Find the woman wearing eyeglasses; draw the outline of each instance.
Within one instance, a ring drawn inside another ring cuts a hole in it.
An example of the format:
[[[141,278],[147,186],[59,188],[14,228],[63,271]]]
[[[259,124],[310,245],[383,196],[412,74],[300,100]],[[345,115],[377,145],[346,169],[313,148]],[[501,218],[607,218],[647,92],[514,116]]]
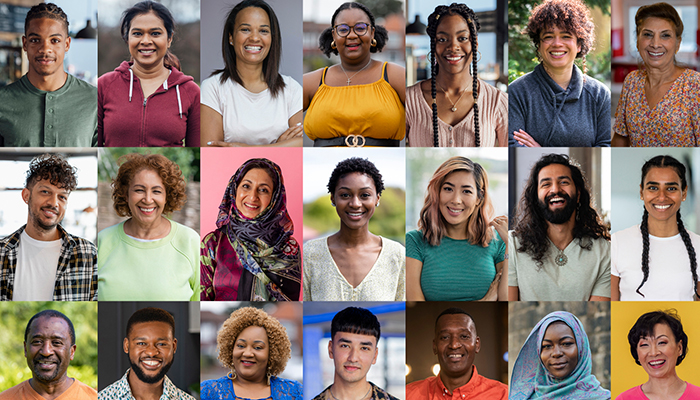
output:
[[[304,131],[314,142],[314,147],[341,146],[398,146],[405,135],[405,69],[395,64],[373,60],[370,54],[381,51],[388,39],[387,30],[381,26],[376,26],[374,16],[364,4],[348,2],[341,5],[334,13],[330,27],[323,32],[319,40],[319,47],[328,58],[331,53],[339,55],[340,63],[305,74],[303,83],[305,116]]]

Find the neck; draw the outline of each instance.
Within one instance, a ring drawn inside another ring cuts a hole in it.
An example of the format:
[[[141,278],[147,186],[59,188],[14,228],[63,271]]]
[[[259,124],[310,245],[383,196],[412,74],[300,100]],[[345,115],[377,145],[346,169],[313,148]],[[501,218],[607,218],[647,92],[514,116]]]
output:
[[[646,78],[651,86],[655,86],[664,84],[674,80],[677,72],[682,69],[672,63],[668,65],[660,68],[656,68],[646,67]]]
[[[164,238],[170,231],[170,223],[166,218],[161,216],[161,217],[155,220],[152,224],[146,225],[138,223],[135,219],[131,218],[124,223],[124,230],[126,234],[140,239],[149,240]]]
[[[553,224],[547,221],[547,233],[548,237],[557,248],[561,250],[565,249],[573,239],[573,229],[575,225],[575,220],[576,212],[574,212],[569,220],[562,224]]]
[[[441,70],[436,77],[436,82],[438,86],[447,91],[456,94],[460,93],[464,90],[471,91],[473,90],[473,79],[469,68],[467,68],[463,71],[456,74],[450,74]]]
[[[367,224],[359,229],[351,229],[341,222],[341,226],[339,232],[334,235],[341,244],[346,248],[350,248],[358,246],[363,245],[371,241],[374,235],[369,232]]]
[[[341,61],[340,64],[346,72],[351,72],[358,71],[364,68],[372,61],[370,55],[372,53],[368,53],[367,55],[358,59],[352,60],[345,59],[341,57]]]
[[[549,76],[563,89],[567,89],[573,74],[573,65],[561,68],[552,68],[548,67],[543,64],[544,69]]]
[[[455,240],[464,240],[468,239],[466,227],[466,220],[463,224],[455,225],[445,224],[445,236]]]
[[[47,230],[40,227],[33,221],[29,219],[28,220],[25,228],[25,232],[32,238],[36,240],[43,241],[52,241],[60,239],[60,233],[55,226]]]
[[[31,70],[26,74],[31,84],[36,88],[40,90],[47,91],[55,91],[61,88],[66,82],[68,74],[65,71],[61,70],[51,75],[43,76],[45,75],[39,75]]]
[[[249,380],[245,379],[238,375],[235,380],[236,385],[242,388],[262,388],[269,387],[264,376],[262,379],[256,380]]]
[[[127,378],[133,397],[138,400],[158,399],[163,395],[164,379],[152,384],[145,383],[139,379],[132,370],[130,370]]]
[[[671,375],[659,378],[651,378],[646,383],[642,385],[642,390],[647,394],[670,394],[685,391],[686,382],[679,378],[675,371]]]
[[[677,235],[679,232],[678,225],[676,219],[674,218],[664,221],[652,220],[650,217],[648,220],[648,231],[650,235],[657,237],[671,237]]]
[[[64,374],[62,378],[54,382],[43,383],[35,378],[30,379],[29,382],[30,386],[40,395],[44,398],[55,398],[59,396],[63,393],[73,384],[74,378],[69,378]]]
[[[154,66],[150,67],[146,67],[136,62],[134,62],[131,67],[132,71],[133,71],[135,76],[139,78],[139,80],[157,80],[164,81],[169,74],[169,70],[164,65],[162,62],[154,64]]]
[[[446,375],[442,373],[439,374],[439,378],[450,393],[453,393],[455,389],[465,385],[470,381],[473,375],[473,366],[468,369],[468,373],[464,374],[465,375],[451,377]]]
[[[336,374],[333,384],[330,389],[333,398],[340,400],[359,400],[367,398],[368,395],[371,389],[371,385],[366,380],[366,378],[356,382],[348,382],[339,378]]]
[[[253,65],[249,64],[236,64],[236,70],[243,83],[247,87],[251,84],[265,82],[262,63]]]

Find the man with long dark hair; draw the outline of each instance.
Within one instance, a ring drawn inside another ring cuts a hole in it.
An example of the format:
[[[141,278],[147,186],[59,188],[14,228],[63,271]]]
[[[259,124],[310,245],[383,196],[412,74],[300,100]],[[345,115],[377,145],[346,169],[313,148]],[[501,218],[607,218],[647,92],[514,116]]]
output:
[[[610,301],[610,235],[594,207],[588,184],[579,166],[566,155],[548,154],[539,159],[533,167],[517,208],[514,229],[509,234],[510,261],[509,266],[509,300],[542,301]]]

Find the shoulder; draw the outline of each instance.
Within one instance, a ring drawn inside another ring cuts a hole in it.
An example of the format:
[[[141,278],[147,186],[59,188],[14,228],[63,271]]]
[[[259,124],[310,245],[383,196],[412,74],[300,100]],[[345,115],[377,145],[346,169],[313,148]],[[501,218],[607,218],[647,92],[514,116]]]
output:
[[[69,73],[67,79],[71,80],[71,85],[70,90],[73,91],[87,92],[91,95],[95,95],[97,92],[97,88],[89,83],[70,74]]]
[[[610,98],[610,89],[604,84],[596,79],[592,77],[587,75],[583,75],[585,78],[583,86],[584,90],[592,94],[593,96],[598,97]]]
[[[111,240],[116,238],[119,234],[121,228],[122,230],[123,222],[111,226],[104,229],[98,233],[97,240],[98,244],[98,248],[102,246],[107,240]]]
[[[193,229],[189,227],[172,220],[170,220],[173,228],[177,230],[175,234],[176,238],[184,244],[189,246],[196,242],[197,246],[199,248],[200,237],[198,233]]]
[[[626,76],[623,83],[624,86],[635,85],[639,84],[639,82],[644,80],[644,76],[645,76],[644,72],[641,70],[635,70],[626,75]]]
[[[21,78],[10,84],[2,87],[0,87],[0,97],[7,95],[15,95],[22,92],[27,92],[26,88],[21,81],[25,78],[26,75]]]
[[[387,238],[382,236],[380,236],[382,240],[382,245],[386,247],[389,250],[393,252],[399,251],[403,251],[404,247],[403,245],[396,241]]]
[[[303,77],[304,81],[308,80],[306,79],[312,79],[310,80],[316,79],[320,80],[322,76],[325,69],[325,67],[304,74]]]
[[[201,89],[202,91],[209,90],[214,90],[223,86],[224,84],[221,83],[221,73],[217,73],[212,75],[201,82]]]
[[[635,225],[616,232],[611,235],[611,236],[615,241],[624,240],[632,238],[639,237],[641,232],[640,231],[639,225]],[[688,231],[691,236],[695,235],[700,240],[700,236],[696,235],[692,232]]]
[[[636,386],[627,390],[616,397],[617,400],[630,400],[644,398],[646,397],[639,397],[639,392],[641,392],[640,386]],[[688,388],[687,387],[686,392],[691,385],[692,384],[688,383]]]
[[[76,243],[79,250],[83,252],[86,252],[96,254],[97,250],[95,244],[86,239],[80,237],[69,235],[71,234],[66,233],[66,235]]]
[[[213,231],[212,231],[202,238],[201,242],[202,242],[204,246],[209,247],[213,244],[218,243],[221,238],[222,234],[222,233],[221,229],[217,229]]]
[[[528,89],[536,85],[536,84],[533,72],[529,72],[513,81],[508,86],[509,93],[511,96],[518,93],[522,92],[526,89]]]
[[[115,81],[117,81],[121,80],[121,72],[120,72],[116,70],[114,71],[108,72],[104,74],[98,78],[98,88],[102,85],[108,85]]]
[[[436,377],[432,377],[421,380],[412,382],[406,386],[406,399],[410,400],[417,399],[422,399],[428,396],[428,388],[432,380],[437,379]]]
[[[689,382],[687,382],[687,387],[685,393],[690,394],[697,395],[695,396],[700,395],[700,387],[692,384]]]
[[[303,391],[303,387],[302,384],[294,380],[287,379],[279,377],[272,377],[271,382],[272,386],[275,386],[278,390],[282,390],[286,394],[292,395],[296,393],[297,394],[301,395]]]
[[[383,400],[397,400],[399,399],[394,396],[393,396],[387,392],[387,391],[376,385],[372,382],[371,381],[369,382],[372,388],[373,392],[372,399]]]
[[[281,74],[280,75],[283,79],[284,82],[287,87],[286,89],[290,87],[296,89],[301,89],[301,86],[293,77]]]
[[[499,391],[503,391],[503,393],[507,393],[508,389],[507,385],[499,381],[487,378],[481,375],[478,376],[479,380],[478,385],[485,388],[490,389],[494,389]]]
[[[92,398],[93,398],[97,395],[97,391],[93,388],[82,382],[77,379],[75,379],[74,383],[76,390],[77,390]]]
[[[312,252],[319,252],[324,251],[327,247],[327,237],[310,240],[304,243],[303,248],[305,254]]]
[[[0,393],[0,399],[14,400],[15,399],[24,397],[20,396],[20,392],[24,391],[29,384],[28,381],[24,381],[16,385],[7,389]]]
[[[409,238],[414,241],[419,242],[419,241],[423,241],[424,237],[422,232],[418,230],[413,230],[406,233],[406,239],[408,240]]]

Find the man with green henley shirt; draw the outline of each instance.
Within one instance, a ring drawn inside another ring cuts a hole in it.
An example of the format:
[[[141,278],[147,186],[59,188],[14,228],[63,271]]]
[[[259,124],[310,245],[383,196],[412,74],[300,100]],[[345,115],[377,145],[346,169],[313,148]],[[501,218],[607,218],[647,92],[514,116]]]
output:
[[[84,147],[97,146],[97,88],[65,72],[63,66],[65,53],[69,50],[71,41],[68,31],[68,18],[61,8],[52,3],[42,3],[30,8],[25,19],[25,33],[22,39],[23,49],[26,53],[29,67],[27,73],[19,80],[7,86],[0,88],[0,146],[11,147]]]

